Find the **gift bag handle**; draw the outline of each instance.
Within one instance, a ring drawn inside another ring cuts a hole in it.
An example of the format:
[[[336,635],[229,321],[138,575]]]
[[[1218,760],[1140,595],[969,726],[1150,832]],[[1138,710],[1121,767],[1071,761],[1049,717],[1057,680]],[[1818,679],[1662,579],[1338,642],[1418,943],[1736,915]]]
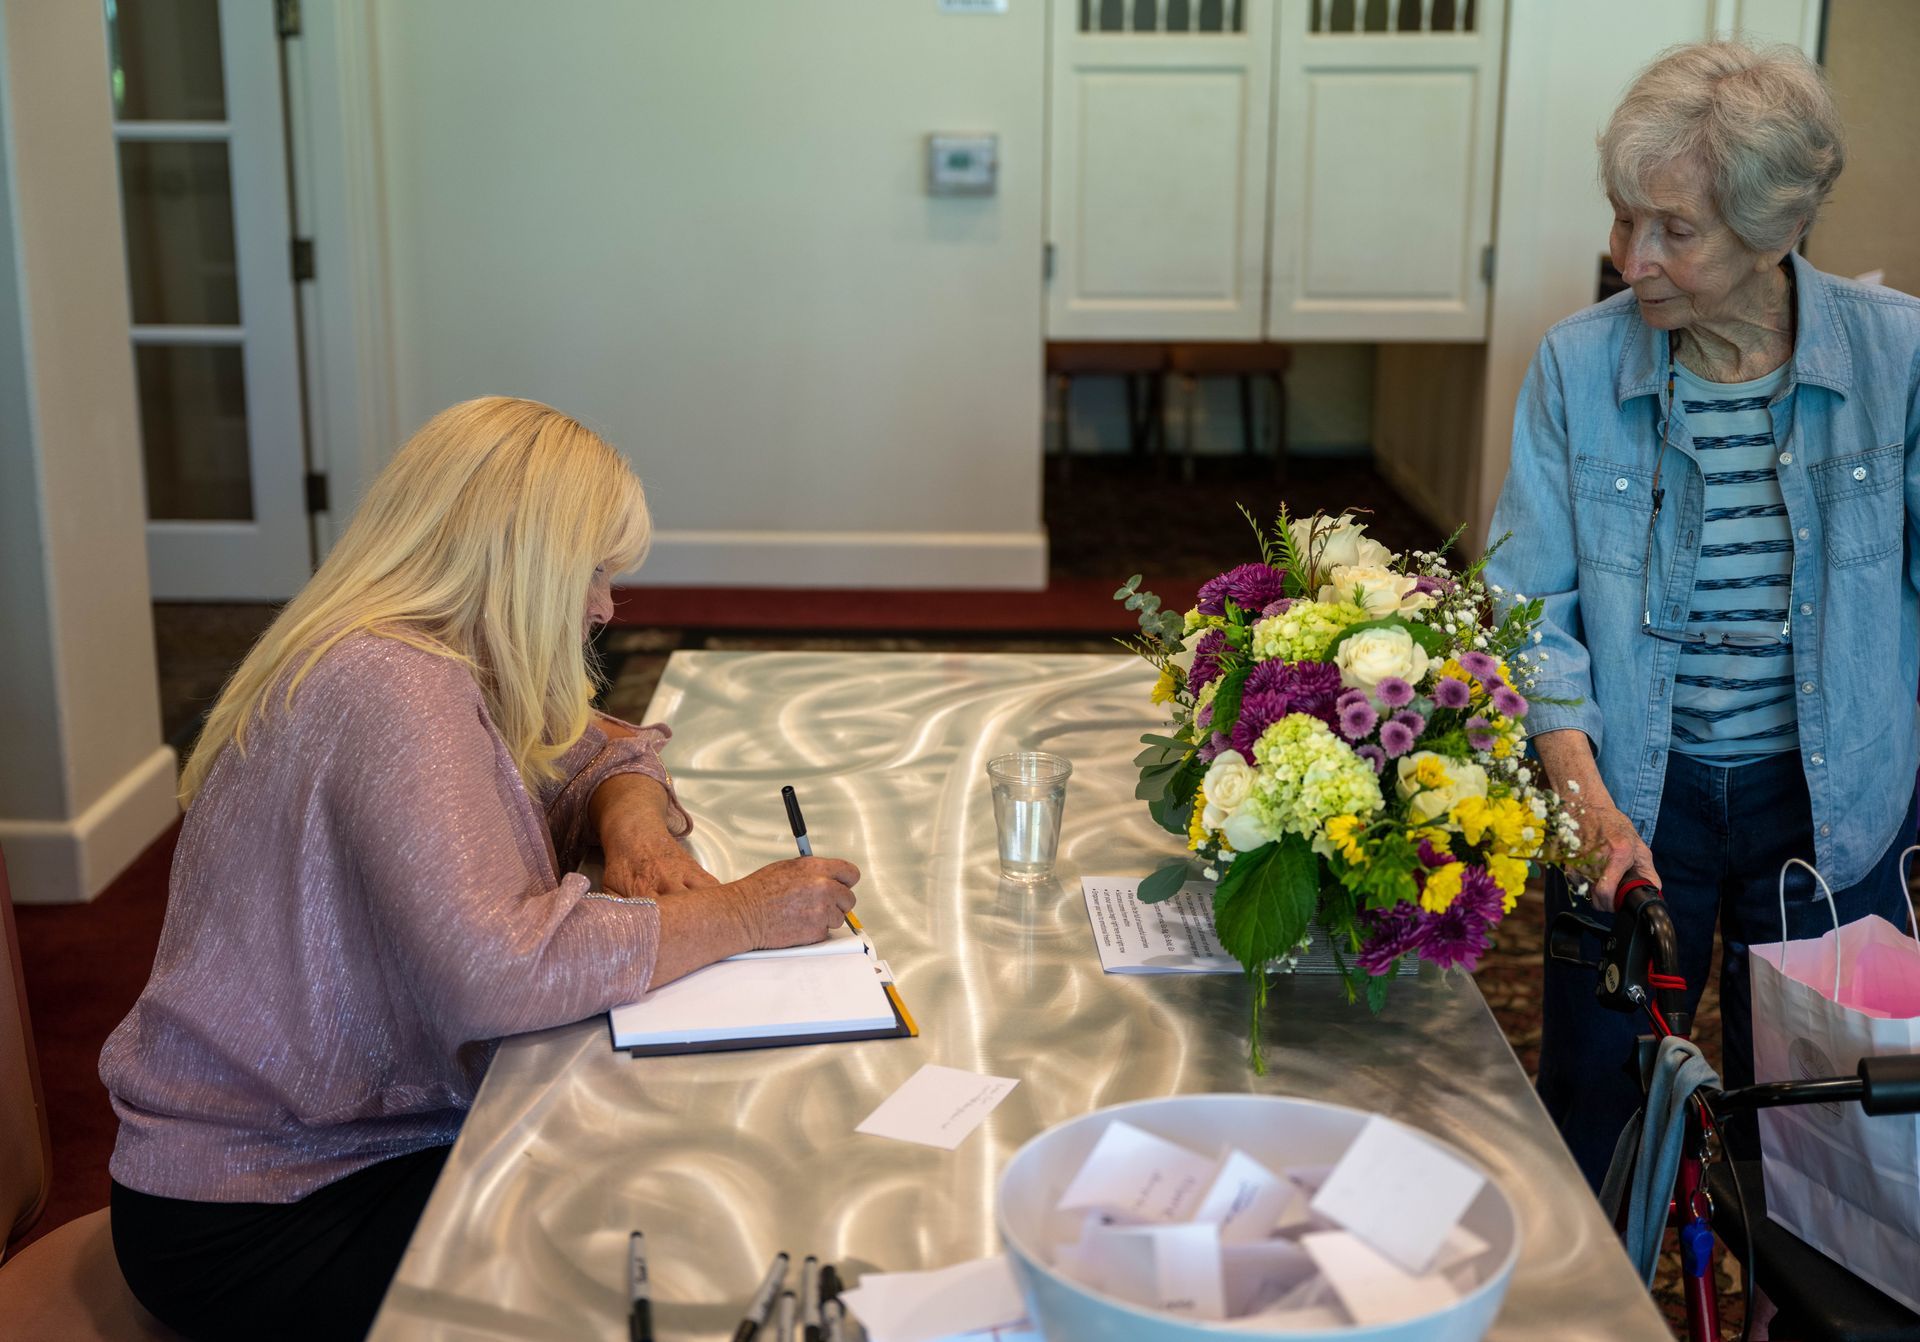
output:
[[[1780,968],[1782,973],[1786,974],[1787,960],[1791,943],[1788,932],[1785,903],[1785,882],[1788,869],[1796,865],[1805,869],[1814,877],[1826,899],[1832,919],[1834,931],[1838,932],[1840,925],[1831,890],[1824,878],[1814,866],[1795,856],[1782,864],[1778,886],[1782,955]],[[1840,948],[1836,937],[1834,980],[1830,1001],[1839,1002],[1841,977]]]
[[[1920,852],[1920,844],[1916,844],[1905,849],[1900,858],[1901,887],[1903,894],[1908,890],[1908,877],[1909,861],[1916,852]],[[1909,916],[1909,931],[1916,943],[1920,945],[1920,913],[1916,913],[1912,906],[1911,896],[1908,896],[1907,909]]]

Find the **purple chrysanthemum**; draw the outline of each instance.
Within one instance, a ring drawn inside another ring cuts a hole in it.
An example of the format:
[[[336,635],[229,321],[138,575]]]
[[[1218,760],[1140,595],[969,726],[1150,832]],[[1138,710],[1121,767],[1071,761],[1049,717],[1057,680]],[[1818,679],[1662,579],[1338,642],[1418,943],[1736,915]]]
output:
[[[1261,609],[1261,617],[1268,618],[1283,614],[1294,604],[1294,599],[1282,597],[1269,602]]]
[[[1528,706],[1525,698],[1503,683],[1491,691],[1491,702],[1497,711],[1510,718],[1517,718],[1524,715]]]
[[[1408,709],[1395,714],[1392,721],[1405,726],[1416,738],[1426,731],[1426,719],[1417,711]]]
[[[1418,849],[1418,859],[1424,867],[1431,868],[1442,866],[1454,860],[1451,854],[1435,848],[1429,839],[1421,838]]]
[[[1211,701],[1200,706],[1195,715],[1195,725],[1204,729],[1212,722],[1214,706]]]
[[[1258,664],[1246,681],[1238,719],[1232,728],[1232,744],[1251,760],[1251,748],[1268,727],[1291,713],[1304,713],[1321,719],[1331,727],[1338,727],[1335,703],[1342,689],[1339,669],[1330,663],[1314,662],[1287,663],[1276,660]]]
[[[1488,944],[1488,924],[1457,898],[1444,913],[1426,915],[1417,937],[1419,955],[1443,969],[1459,967],[1470,972],[1475,969]]]
[[[1455,586],[1454,582],[1442,577],[1419,574],[1416,578],[1416,592],[1431,596],[1438,596],[1451,592]]]
[[[1199,747],[1198,754],[1203,763],[1210,763],[1231,746],[1230,739],[1224,734],[1215,732],[1211,734],[1210,739]]]
[[[1470,686],[1456,677],[1448,676],[1440,679],[1434,688],[1433,695],[1434,703],[1443,708],[1457,710],[1468,706],[1471,696]]]
[[[1358,966],[1365,973],[1376,976],[1386,973],[1396,959],[1416,949],[1423,927],[1421,911],[1411,902],[1399,902],[1385,909],[1369,909],[1360,911],[1357,916],[1364,942],[1357,959]]]
[[[1504,895],[1498,884],[1486,869],[1477,865],[1467,867],[1463,873],[1461,887],[1452,907],[1461,907],[1484,923],[1490,924],[1497,923],[1503,917]]]
[[[1397,758],[1407,753],[1413,746],[1415,739],[1414,733],[1403,723],[1396,721],[1389,721],[1380,730],[1380,744],[1387,758]]]
[[[1369,735],[1377,724],[1379,715],[1363,695],[1356,700],[1342,696],[1343,702],[1338,708],[1340,732],[1349,740],[1358,741]]]
[[[1399,708],[1410,702],[1414,696],[1414,689],[1405,679],[1395,676],[1388,676],[1379,681],[1374,690],[1382,705],[1391,708]]]
[[[1475,715],[1466,720],[1465,729],[1470,747],[1477,751],[1488,751],[1492,749],[1497,739],[1488,720],[1480,715]]]
[[[1269,603],[1285,596],[1285,574],[1265,563],[1248,563],[1211,579],[1200,588],[1196,603],[1201,614],[1218,616],[1225,614],[1225,602],[1230,599],[1243,610],[1263,610]]]
[[[1376,774],[1381,774],[1384,770],[1386,758],[1384,753],[1377,745],[1363,745],[1356,748],[1354,753],[1369,763]]]
[[[1193,660],[1186,677],[1188,691],[1196,694],[1207,684],[1218,678],[1222,671],[1219,655],[1227,645],[1225,633],[1218,629],[1210,629],[1196,642]]]
[[[1492,676],[1497,682],[1498,676],[1498,665],[1495,659],[1487,653],[1475,650],[1464,653],[1458,659],[1462,668],[1475,677],[1484,680]]]

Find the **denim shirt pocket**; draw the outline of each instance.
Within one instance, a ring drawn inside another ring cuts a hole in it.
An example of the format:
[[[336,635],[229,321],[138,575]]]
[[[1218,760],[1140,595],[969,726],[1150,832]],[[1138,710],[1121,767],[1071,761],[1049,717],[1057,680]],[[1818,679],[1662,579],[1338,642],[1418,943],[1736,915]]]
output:
[[[1652,506],[1652,471],[1584,455],[1575,458],[1572,474],[1576,551],[1582,563],[1619,573],[1638,574],[1644,570]]]
[[[1865,564],[1900,552],[1906,532],[1902,443],[1894,444],[1836,458],[1813,468],[1809,475],[1819,511],[1828,558],[1838,568]]]

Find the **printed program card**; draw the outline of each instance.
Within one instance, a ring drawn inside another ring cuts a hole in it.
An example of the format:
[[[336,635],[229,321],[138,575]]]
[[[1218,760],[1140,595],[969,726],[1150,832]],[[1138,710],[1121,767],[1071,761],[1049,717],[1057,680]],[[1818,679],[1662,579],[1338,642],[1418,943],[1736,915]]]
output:
[[[1104,972],[1120,974],[1192,973],[1242,973],[1240,964],[1220,947],[1215,928],[1212,884],[1189,881],[1173,898],[1154,904],[1143,903],[1138,899],[1139,877],[1087,876],[1082,878],[1083,894]]]
[[[856,1132],[952,1150],[965,1139],[1018,1083],[1013,1079],[993,1077],[927,1063],[855,1127]]]

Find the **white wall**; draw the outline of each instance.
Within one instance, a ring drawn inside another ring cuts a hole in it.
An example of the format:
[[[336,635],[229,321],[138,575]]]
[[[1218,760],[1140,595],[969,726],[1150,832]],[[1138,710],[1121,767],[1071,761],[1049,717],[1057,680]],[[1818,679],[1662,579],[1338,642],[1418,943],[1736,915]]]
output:
[[[25,903],[90,899],[174,819],[174,756],[161,742],[148,594],[141,464],[120,232],[117,175],[106,94],[107,69],[102,14],[96,6],[0,0],[0,838],[15,899]]]
[[[1610,216],[1598,184],[1595,138],[1634,74],[1666,46],[1738,30],[1764,40],[1791,41],[1813,51],[1819,28],[1820,0],[1610,0],[1603,4],[1518,0],[1510,11],[1495,226],[1497,259],[1485,373],[1485,411],[1468,537],[1484,540],[1505,475],[1510,451],[1514,407],[1529,362],[1547,327],[1594,301],[1599,259],[1606,247]]]
[[[1042,181],[1045,11],[1039,0],[1016,0],[1006,15],[943,15],[931,0],[840,0],[818,6],[725,0],[643,5],[607,0],[536,6],[513,0],[342,1],[320,24],[338,59],[302,73],[339,125],[297,127],[296,144],[341,141],[334,172],[377,166],[377,182],[359,184],[359,237],[318,238],[321,267],[344,251],[364,276],[353,308],[320,336],[340,377],[359,380],[358,396],[387,397],[396,433],[463,397],[501,391],[545,399],[593,423],[630,455],[648,487],[660,531],[642,582],[1020,587],[1044,584],[1045,544],[1040,519]],[[996,131],[1002,144],[1000,194],[984,200],[926,196],[922,137],[934,130]],[[319,444],[346,493],[392,446],[367,447],[368,423],[337,414]],[[385,368],[337,347],[343,321],[373,326]],[[319,402],[341,405],[322,369]],[[360,102],[339,95],[364,70]],[[378,265],[365,259],[367,238],[385,248]]]

